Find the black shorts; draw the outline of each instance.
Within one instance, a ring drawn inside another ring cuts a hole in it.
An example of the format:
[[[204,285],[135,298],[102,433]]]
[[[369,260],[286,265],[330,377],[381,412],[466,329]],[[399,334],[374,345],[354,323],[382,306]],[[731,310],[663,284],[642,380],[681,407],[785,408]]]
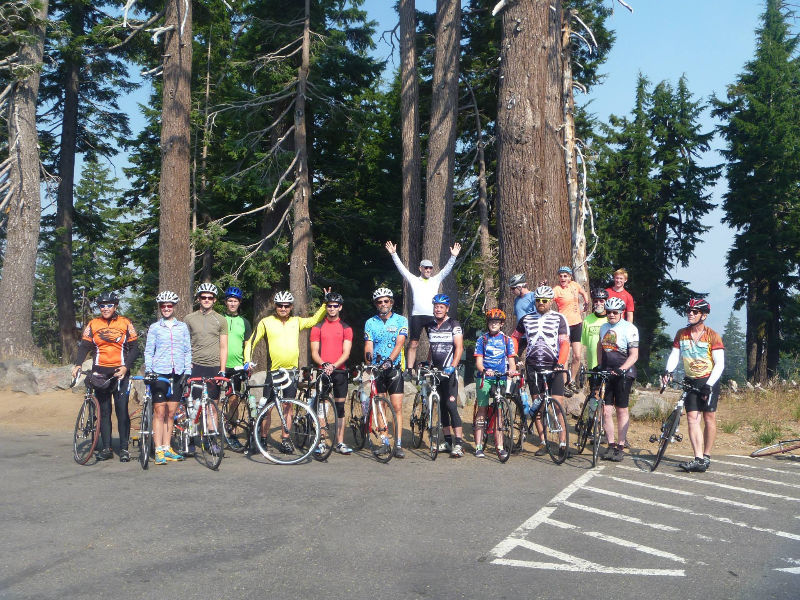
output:
[[[379,372],[375,382],[377,393],[388,393],[389,395],[400,394],[404,393],[404,382],[399,369],[392,368]]]
[[[219,372],[219,368],[215,366],[209,366],[193,365],[192,368],[190,378],[200,377],[211,378],[217,376]],[[207,382],[207,389],[209,398],[216,400],[219,398],[219,388],[217,384],[213,382]],[[201,388],[192,386],[192,396],[195,398],[199,398],[201,394]]]
[[[286,387],[281,390],[283,399],[292,399],[296,398],[298,386],[296,377],[297,373],[296,369],[286,369],[289,374],[291,383]],[[274,377],[279,371],[271,371],[271,375]]]
[[[699,395],[695,392],[688,392],[685,401],[685,409],[688,413],[689,411],[708,412],[716,412],[720,389],[720,383],[718,380],[713,387],[707,401],[703,402]],[[693,379],[688,378],[684,379],[694,387],[700,389],[707,381],[709,377]]]
[[[612,376],[607,380],[604,397],[605,404],[614,406],[618,408],[628,408],[630,391],[633,383],[633,378],[622,376]]]
[[[180,396],[181,390],[178,389],[178,385],[181,375],[172,374],[168,375],[164,374],[158,374],[158,376],[171,380],[171,385],[161,381],[154,381],[150,386],[153,403],[166,402],[176,402],[180,401]],[[168,397],[167,393],[171,388],[171,392]]]
[[[551,374],[546,377],[547,383],[551,396],[564,396],[564,383],[565,373],[558,372]],[[527,376],[527,380],[531,396],[536,396],[544,392],[544,385],[541,385],[542,376],[537,376],[536,368],[526,366]]]
[[[580,343],[582,335],[582,322],[575,325],[569,326],[570,335],[569,333],[570,343]]]
[[[411,341],[419,341],[423,327],[423,326],[434,318],[432,315],[412,315],[409,320],[409,336]]]
[[[330,377],[334,399],[343,399],[347,397],[348,383],[347,370],[334,370]],[[327,387],[327,380],[323,379],[323,388]]]
[[[242,369],[225,368],[225,376],[231,380],[231,392],[241,396],[243,385],[246,378],[246,372]]]

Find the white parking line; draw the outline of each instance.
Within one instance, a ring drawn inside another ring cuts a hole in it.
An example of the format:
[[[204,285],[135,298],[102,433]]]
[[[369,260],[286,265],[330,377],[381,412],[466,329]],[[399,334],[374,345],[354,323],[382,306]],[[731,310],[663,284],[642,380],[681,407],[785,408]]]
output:
[[[759,464],[747,464],[722,460],[715,458],[711,461],[715,464],[720,464],[759,470],[761,471],[778,473],[785,475],[800,475],[798,472],[791,470],[784,470],[771,467],[762,466],[763,462]],[[736,455],[732,455],[728,458],[741,458],[749,460],[751,462],[753,462],[764,459],[753,459],[746,457]]]
[[[608,511],[595,507],[577,503],[567,500],[561,504],[568,507],[613,519],[617,519],[628,523],[632,523],[659,530],[665,531],[676,532],[680,531],[680,529],[672,526],[655,523],[651,523],[645,522],[638,518],[623,514]]]
[[[672,493],[685,496],[696,496],[706,500],[740,507],[752,510],[766,510],[766,508],[761,506],[734,501],[728,499],[699,494],[685,490],[680,490],[632,480],[618,477],[612,477],[608,476],[607,478],[619,482],[650,489]]]
[[[792,567],[790,568],[777,568],[773,570],[794,574],[800,574],[800,567]]]
[[[773,529],[760,527],[737,521],[728,518],[706,513],[698,513],[687,508],[654,501],[651,499],[642,498],[585,485],[584,490],[621,499],[644,504],[651,506],[679,512],[685,515],[706,517],[716,521],[761,532],[769,533],[786,538],[800,541],[800,535]]]
[[[794,454],[788,455],[787,453],[786,458],[782,459],[785,463],[786,467],[790,465],[792,466],[789,468],[800,467],[800,457]],[[771,458],[777,460],[777,456],[781,456],[781,455],[765,457],[761,457],[755,458],[748,455],[730,455],[731,457],[736,458],[740,458],[755,461],[763,461]]]

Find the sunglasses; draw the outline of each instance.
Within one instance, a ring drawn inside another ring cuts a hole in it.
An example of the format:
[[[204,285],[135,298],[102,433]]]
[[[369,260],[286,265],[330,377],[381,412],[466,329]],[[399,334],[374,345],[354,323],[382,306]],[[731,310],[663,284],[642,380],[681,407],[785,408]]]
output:
[[[388,299],[381,299],[383,300],[378,300],[377,299],[376,304],[380,305],[385,304],[391,304],[392,302],[392,300]]]
[[[339,304],[326,304],[327,308],[340,308],[341,305]]]
[[[604,304],[605,302],[605,300],[601,299],[596,299],[592,301],[594,302],[592,303],[597,304]]]
[[[687,314],[701,314],[701,311],[696,309],[689,309],[687,312]]]
[[[537,298],[536,297],[535,302],[541,304],[546,304],[550,302],[551,300],[552,299],[541,298]]]
[[[287,303],[282,303],[280,304],[276,304],[276,307],[279,308],[291,308],[292,305]]]
[[[212,300],[212,301],[216,299],[216,297],[212,295],[202,295],[198,298],[200,298],[200,300]]]
[[[160,309],[173,309],[174,305],[172,304],[160,304]]]
[[[112,308],[116,306],[116,304],[110,303],[106,304],[100,304],[97,306],[101,309],[108,308]]]
[[[621,313],[621,311],[613,310],[607,310],[606,313],[608,315],[620,315]]]
[[[433,267],[431,266],[424,266],[421,268],[426,269],[433,269]]]

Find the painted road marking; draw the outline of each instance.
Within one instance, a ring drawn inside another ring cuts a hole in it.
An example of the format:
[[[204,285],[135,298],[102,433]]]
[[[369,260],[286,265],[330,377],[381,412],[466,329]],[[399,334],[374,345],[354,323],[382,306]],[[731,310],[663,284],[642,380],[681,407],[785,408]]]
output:
[[[734,501],[728,499],[699,494],[685,490],[680,490],[632,480],[618,477],[606,476],[609,479],[623,483],[655,490],[678,494],[685,496],[695,496],[710,501],[722,503],[752,510],[766,510],[766,508],[761,506]]]
[[[785,475],[800,475],[798,472],[790,470],[776,469],[776,468],[761,466],[763,462],[759,465],[753,464],[747,464],[736,462],[726,461],[714,458],[713,463],[716,464],[720,464],[759,470],[759,471],[772,472]],[[731,455],[726,458],[743,458],[753,462],[757,460],[763,461],[763,459],[752,459],[748,457],[743,457],[736,455]]]
[[[561,503],[568,507],[603,516],[608,518],[617,519],[628,523],[632,523],[659,530],[666,531],[677,532],[681,529],[671,526],[657,523],[651,523],[645,522],[638,518],[623,514],[617,513],[594,507],[566,500]]]

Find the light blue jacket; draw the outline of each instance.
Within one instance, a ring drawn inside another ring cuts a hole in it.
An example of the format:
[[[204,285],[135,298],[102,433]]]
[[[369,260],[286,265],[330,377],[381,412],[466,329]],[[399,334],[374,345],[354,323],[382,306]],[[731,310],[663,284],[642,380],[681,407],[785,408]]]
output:
[[[146,372],[153,372],[164,375],[178,374],[190,374],[192,361],[191,346],[189,329],[185,323],[176,320],[172,327],[166,326],[163,317],[149,327],[144,355]]]

